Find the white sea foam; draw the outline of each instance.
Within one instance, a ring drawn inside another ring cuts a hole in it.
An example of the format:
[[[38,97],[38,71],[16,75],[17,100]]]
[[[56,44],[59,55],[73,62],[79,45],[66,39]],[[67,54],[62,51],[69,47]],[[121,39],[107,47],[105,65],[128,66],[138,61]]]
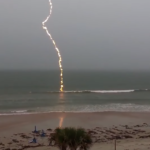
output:
[[[126,90],[86,90],[72,91],[63,91],[63,93],[109,93],[107,94],[112,93],[123,93],[138,92],[146,92],[150,91],[150,89],[128,89]],[[49,91],[51,92],[47,92],[50,93],[61,93],[58,91]]]
[[[125,93],[134,92],[136,90],[94,90],[90,92],[99,93]]]
[[[117,103],[113,103],[111,104],[93,105],[75,105],[77,106],[72,105],[67,107],[68,106],[60,106],[50,107],[44,108],[46,107],[36,109],[31,111],[23,110],[16,110],[12,111],[5,113],[7,112],[0,113],[0,115],[15,115],[32,114],[43,113],[60,112],[67,112],[78,113],[82,113],[99,112],[111,111],[124,112],[150,112],[150,105],[146,105],[130,104],[131,103],[125,104]]]
[[[10,111],[13,113],[24,113],[28,111],[29,110],[18,110],[14,111]]]

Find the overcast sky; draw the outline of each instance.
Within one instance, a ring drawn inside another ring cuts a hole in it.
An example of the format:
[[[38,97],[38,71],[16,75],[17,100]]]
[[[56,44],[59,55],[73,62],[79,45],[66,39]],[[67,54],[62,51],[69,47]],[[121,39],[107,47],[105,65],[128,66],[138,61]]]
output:
[[[52,0],[53,4],[53,10],[52,15],[47,24],[48,28],[56,42],[62,56],[63,61],[62,63],[64,69],[94,69],[98,70],[121,69],[121,70],[128,69],[141,70],[150,69],[150,0],[74,0]],[[52,43],[42,28],[42,21],[45,19],[49,12],[49,5],[48,0],[0,0],[0,69],[58,69],[58,57]]]

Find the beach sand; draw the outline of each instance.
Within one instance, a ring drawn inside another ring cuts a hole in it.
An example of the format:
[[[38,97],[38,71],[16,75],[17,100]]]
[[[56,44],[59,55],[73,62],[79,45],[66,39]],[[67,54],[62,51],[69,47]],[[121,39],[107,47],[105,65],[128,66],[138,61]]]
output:
[[[14,115],[6,115],[0,116],[0,150],[10,149],[10,150],[14,149],[19,150],[23,149],[32,150],[34,146],[34,150],[45,150],[52,149],[54,150],[59,148],[48,146],[48,142],[47,137],[42,138],[32,133],[36,124],[37,130],[43,130],[49,135],[52,131],[46,129],[54,129],[59,126],[66,127],[82,127],[86,129],[92,136],[94,143],[90,150],[100,150],[98,149],[115,150],[115,138],[116,140],[116,149],[123,150],[145,150],[150,149],[150,112],[109,112],[87,113],[69,113],[61,112],[59,113],[50,113],[36,114]],[[29,144],[29,142],[35,135],[39,144]]]

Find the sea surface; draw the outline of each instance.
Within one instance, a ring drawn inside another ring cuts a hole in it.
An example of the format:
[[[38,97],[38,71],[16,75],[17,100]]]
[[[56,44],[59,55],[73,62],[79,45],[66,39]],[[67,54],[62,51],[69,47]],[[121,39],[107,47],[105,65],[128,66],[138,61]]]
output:
[[[60,84],[59,71],[0,71],[0,115],[15,114],[22,114],[48,112],[90,112],[113,111],[150,111],[150,72],[130,71],[68,71],[64,71],[64,92],[59,92]]]

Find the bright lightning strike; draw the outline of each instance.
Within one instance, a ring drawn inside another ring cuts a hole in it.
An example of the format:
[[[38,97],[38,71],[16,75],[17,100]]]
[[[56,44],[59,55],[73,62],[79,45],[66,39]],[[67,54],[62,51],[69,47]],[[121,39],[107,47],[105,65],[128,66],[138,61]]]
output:
[[[63,92],[64,85],[63,84],[63,73],[62,60],[60,52],[55,42],[52,37],[52,36],[49,32],[47,26],[46,28],[45,22],[46,24],[49,19],[52,13],[52,9],[53,7],[52,2],[53,1],[49,0],[50,10],[50,12],[46,19],[42,22],[43,27],[42,25],[43,28],[46,32],[53,44],[55,48],[55,49],[57,52],[59,58],[59,62],[60,74],[60,91]]]

